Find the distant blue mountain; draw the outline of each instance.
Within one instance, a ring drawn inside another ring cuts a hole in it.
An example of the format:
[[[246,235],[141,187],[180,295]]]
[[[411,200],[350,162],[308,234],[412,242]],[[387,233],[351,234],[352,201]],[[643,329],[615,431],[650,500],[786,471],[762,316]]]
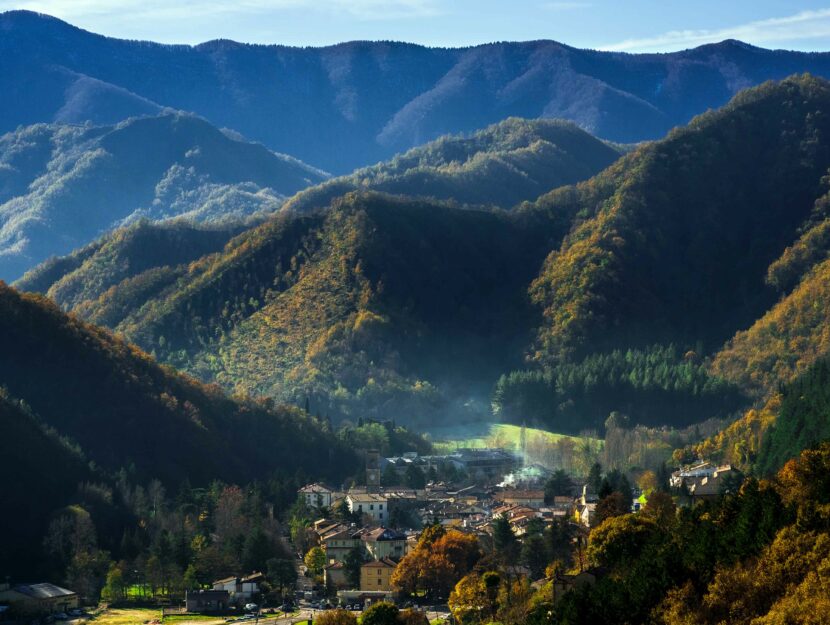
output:
[[[17,10],[0,15],[0,132],[41,121],[87,121],[108,125],[132,115],[154,113],[165,107],[196,112],[219,126],[230,127],[281,152],[287,153],[335,173],[346,173],[447,133],[470,132],[510,116],[566,118],[602,138],[626,143],[657,138],[704,110],[722,105],[741,88],[804,71],[830,78],[830,54],[764,50],[732,40],[675,53],[634,55],[575,49],[552,41],[489,44],[469,48],[441,49],[391,42],[354,42],[321,48],[250,45],[221,40],[194,46],[175,46],[113,39],[89,33],[51,17]]]
[[[220,130],[203,119],[190,114],[169,112],[154,116],[137,117],[118,124],[105,126],[50,124],[26,126],[0,136],[0,280],[16,279],[27,269],[53,255],[62,255],[86,244],[113,228],[140,220],[161,221],[180,218],[203,223],[238,221],[279,210],[287,196],[327,178],[325,173],[290,157],[272,152],[260,144],[247,142]]]

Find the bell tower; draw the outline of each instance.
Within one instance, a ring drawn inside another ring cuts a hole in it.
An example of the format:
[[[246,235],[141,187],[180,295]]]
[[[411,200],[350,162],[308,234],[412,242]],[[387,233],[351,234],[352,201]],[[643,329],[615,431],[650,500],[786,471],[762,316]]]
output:
[[[379,492],[381,475],[380,468],[380,455],[378,450],[368,450],[366,453],[366,485],[368,493],[375,493]]]

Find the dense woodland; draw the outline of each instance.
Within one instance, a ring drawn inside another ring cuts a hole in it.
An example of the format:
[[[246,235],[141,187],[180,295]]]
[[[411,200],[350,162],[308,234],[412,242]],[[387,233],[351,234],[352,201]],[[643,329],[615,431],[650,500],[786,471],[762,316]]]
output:
[[[175,489],[186,475],[194,486],[206,486],[215,478],[244,484],[280,469],[305,470],[321,478],[348,475],[359,464],[352,447],[340,442],[323,421],[300,410],[240,397],[231,400],[215,387],[207,387],[168,368],[162,368],[140,350],[103,330],[67,316],[45,298],[20,294],[0,282],[0,326],[3,429],[0,438],[11,447],[3,459],[8,472],[19,476],[14,489],[3,492],[10,509],[17,510],[17,519],[31,517],[32,524],[13,523],[9,547],[35,551],[49,518],[42,506],[56,509],[67,503],[78,482],[88,476],[106,481],[122,469],[133,483],[146,483],[153,479]],[[31,497],[31,492],[54,492],[54,498]],[[19,473],[17,467],[36,464],[36,471]],[[32,454],[21,460],[25,448]],[[21,447],[31,438],[31,448]]]
[[[620,156],[621,150],[599,140],[573,124],[557,120],[510,118],[467,136],[447,136],[400,154],[386,162],[359,170],[348,176],[336,178],[298,193],[285,204],[283,211],[306,212],[328,206],[332,200],[351,191],[370,190],[391,194],[447,200],[463,205],[495,206],[508,209],[523,201],[533,200],[548,190],[587,179],[608,166]]]

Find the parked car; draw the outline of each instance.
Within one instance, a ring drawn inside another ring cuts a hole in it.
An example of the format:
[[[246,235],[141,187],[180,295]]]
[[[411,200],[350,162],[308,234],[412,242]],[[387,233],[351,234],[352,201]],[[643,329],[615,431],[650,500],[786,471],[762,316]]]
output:
[[[251,612],[256,612],[258,609],[258,605],[254,603],[249,603],[245,605],[245,610]]]
[[[55,613],[54,618],[57,620],[68,620],[68,616],[65,612]]]
[[[76,608],[69,611],[69,615],[74,617],[78,617],[83,615],[85,613],[80,609]]]
[[[295,610],[295,608],[293,604],[289,603],[285,603],[280,606],[279,605],[279,610],[283,611],[284,612],[291,612]]]

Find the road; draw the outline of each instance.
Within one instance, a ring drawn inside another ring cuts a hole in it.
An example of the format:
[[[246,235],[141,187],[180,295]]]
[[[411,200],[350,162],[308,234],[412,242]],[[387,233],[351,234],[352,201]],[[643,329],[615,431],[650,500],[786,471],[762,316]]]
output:
[[[314,619],[316,615],[324,611],[311,608],[303,608],[296,612],[286,615],[274,616],[268,615],[261,617],[256,621],[252,620],[247,622],[259,625],[289,625],[292,623]],[[429,622],[439,619],[445,620],[450,616],[447,611],[440,611],[427,610],[426,615]],[[354,612],[355,616],[359,616],[360,612]]]

